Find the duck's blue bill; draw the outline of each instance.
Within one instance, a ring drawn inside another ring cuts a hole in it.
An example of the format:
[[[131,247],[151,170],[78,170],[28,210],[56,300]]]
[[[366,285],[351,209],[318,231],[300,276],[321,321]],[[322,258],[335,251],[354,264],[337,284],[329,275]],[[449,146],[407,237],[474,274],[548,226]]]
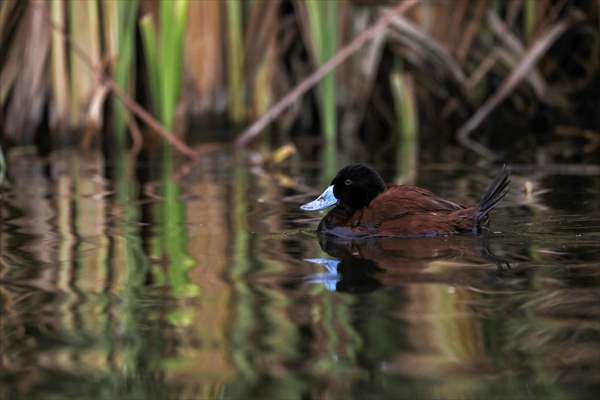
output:
[[[338,199],[334,196],[333,191],[333,185],[331,185],[316,199],[311,202],[305,204],[300,207],[303,210],[308,211],[312,211],[321,210],[333,205],[337,203]]]

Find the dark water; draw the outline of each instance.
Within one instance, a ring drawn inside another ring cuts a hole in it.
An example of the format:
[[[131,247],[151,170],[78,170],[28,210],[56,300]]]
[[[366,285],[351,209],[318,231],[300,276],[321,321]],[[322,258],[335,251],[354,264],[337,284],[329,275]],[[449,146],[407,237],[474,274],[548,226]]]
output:
[[[97,155],[85,159],[70,153],[54,154],[48,160],[26,155],[11,156],[12,182],[2,195],[0,287],[0,399],[124,398],[229,399],[372,398],[542,398],[549,399],[594,398],[600,386],[600,176],[549,175],[533,171],[514,172],[511,194],[493,215],[492,232],[485,237],[462,236],[443,238],[341,242],[319,239],[312,233],[320,216],[300,212],[297,206],[311,197],[291,187],[291,182],[320,188],[317,168],[292,162],[270,172],[248,164],[242,157],[223,150],[206,155],[198,166],[176,171],[176,180],[150,182],[150,168],[134,168],[125,158],[108,163]],[[452,199],[473,203],[483,192],[493,171],[422,166],[418,183]],[[394,179],[393,169],[381,167],[387,181]]]

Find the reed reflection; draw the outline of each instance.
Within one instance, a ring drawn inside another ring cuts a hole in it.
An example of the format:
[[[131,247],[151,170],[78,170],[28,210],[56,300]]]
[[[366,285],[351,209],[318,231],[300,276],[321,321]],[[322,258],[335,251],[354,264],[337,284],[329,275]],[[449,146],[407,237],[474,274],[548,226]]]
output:
[[[148,197],[148,183],[138,178],[147,171],[126,157],[116,157],[107,168],[103,159],[60,155],[62,170],[49,173],[44,160],[25,157],[4,198],[0,271],[0,397],[147,398],[520,398],[524,392],[535,398],[570,398],[596,390],[600,353],[598,315],[599,262],[597,193],[586,194],[589,210],[582,215],[563,208],[560,197],[552,209],[541,200],[533,212],[530,204],[498,210],[492,225],[504,234],[410,239],[382,239],[343,241],[307,233],[319,220],[296,219],[297,195],[269,176],[255,174],[242,159],[218,153],[206,157],[182,181],[169,188],[161,178],[154,187],[157,196]],[[466,199],[481,188],[468,178],[446,177],[432,181],[442,194],[460,192]],[[539,181],[540,191],[550,187],[548,181]]]

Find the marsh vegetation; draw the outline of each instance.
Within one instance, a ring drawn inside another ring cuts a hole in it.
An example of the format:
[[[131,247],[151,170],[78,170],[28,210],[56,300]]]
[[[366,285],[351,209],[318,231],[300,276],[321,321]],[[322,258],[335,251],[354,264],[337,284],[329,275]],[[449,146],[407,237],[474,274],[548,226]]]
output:
[[[599,118],[600,2],[591,0],[471,0],[395,1],[381,0],[191,1],[1,0],[0,5],[0,283],[0,398],[365,398],[370,397],[417,398],[588,398],[598,391],[600,252],[600,123]],[[321,217],[298,210],[342,164],[360,161],[376,166],[386,182],[413,182],[460,203],[475,204],[496,170],[495,161],[511,163],[512,191],[493,214],[490,235],[342,243],[318,239],[313,232]]]

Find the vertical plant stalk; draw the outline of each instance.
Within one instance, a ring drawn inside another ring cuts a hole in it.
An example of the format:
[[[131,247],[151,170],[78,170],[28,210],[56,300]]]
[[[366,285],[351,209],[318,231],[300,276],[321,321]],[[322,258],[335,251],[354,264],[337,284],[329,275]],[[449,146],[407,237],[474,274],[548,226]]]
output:
[[[116,2],[110,1],[102,3],[104,14],[106,40],[109,58],[115,62],[111,72],[114,81],[118,87],[126,93],[131,94],[135,78],[132,67],[135,63],[135,20],[138,9],[138,0],[133,0]],[[123,103],[119,98],[114,98],[113,103],[113,125],[117,148],[122,151],[127,148],[126,132],[127,118],[130,118]]]
[[[159,83],[161,90],[161,107],[163,122],[170,130],[174,125],[174,120],[175,112],[181,91],[183,59],[183,38],[187,17],[187,8],[188,4],[187,0],[175,0],[170,2],[165,1],[160,2],[160,8],[161,28],[160,35],[158,40],[160,57],[157,61],[157,68],[160,79]]]
[[[244,55],[243,50],[242,31],[243,27],[242,18],[242,3],[238,0],[226,0],[228,28],[227,26],[228,52],[228,66],[230,105],[230,116],[235,125],[244,121],[246,115],[245,102],[245,90],[243,78]]]
[[[99,67],[100,61],[99,7],[96,0],[81,1],[77,0],[69,0],[69,9],[70,36],[75,44],[80,48],[86,49],[86,53],[93,65]],[[71,126],[81,126],[85,124],[85,111],[90,102],[99,83],[98,77],[75,52],[72,48],[70,54],[70,60],[71,86],[70,90]]]
[[[523,21],[524,25],[524,29],[525,35],[527,42],[530,42],[534,33],[537,17],[536,13],[537,11],[537,4],[536,4],[538,0],[524,0],[523,11],[524,15],[524,19]]]
[[[187,11],[187,0],[175,0],[160,2],[160,21],[161,25],[160,34],[158,34],[151,15],[146,15],[141,19],[140,24],[149,79],[152,103],[157,112],[162,123],[169,129],[173,128],[176,107],[180,97],[182,80],[183,34],[185,30]]]
[[[216,94],[224,89],[225,69],[224,65],[225,58],[223,54],[226,50],[222,42],[223,21],[225,12],[222,2],[214,1],[193,1],[189,3],[188,16],[188,22],[186,28],[185,55],[184,59],[186,63],[186,76],[190,78],[186,85],[186,89],[191,88],[192,96],[186,96],[187,104],[187,111],[192,113],[216,111],[219,107]]]
[[[66,45],[59,31],[52,30],[51,39],[51,96],[52,100],[50,104],[50,126],[54,129],[62,130],[67,127],[69,118],[69,77],[67,72],[66,57]],[[63,26],[65,25],[65,16],[64,1],[60,0],[51,0],[50,7],[50,11],[51,19]]]
[[[316,61],[319,65],[323,65],[326,61],[335,55],[338,45],[338,29],[339,7],[339,1],[305,0],[309,22],[311,42]],[[337,125],[335,72],[331,69],[323,78],[319,86],[319,102],[322,131],[324,141],[323,164],[323,177],[326,182],[333,177],[336,169],[336,131]]]
[[[26,2],[26,9],[22,21],[17,28],[16,35],[0,78],[0,98],[8,94],[8,90],[12,90],[7,110],[3,118],[4,131],[5,139],[10,139],[21,145],[32,145],[34,140],[34,130],[43,117],[44,105],[46,101],[47,86],[46,79],[47,75],[46,64],[49,53],[50,43],[47,20],[49,16],[48,4],[40,0]]]
[[[18,44],[22,42],[25,34],[24,23],[16,27],[11,41],[7,40],[8,33],[14,24],[12,21],[16,19],[14,16],[17,4],[17,0],[7,0],[0,3],[0,46],[3,46],[3,60],[0,69],[0,108],[4,108],[5,103],[9,97],[12,88],[15,83],[16,77],[21,63],[20,48]]]
[[[244,67],[245,78],[251,88],[251,109],[250,113],[252,118],[259,116],[266,112],[272,103],[273,99],[274,77],[277,66],[279,35],[279,2],[253,2],[248,4],[249,23],[245,30]]]
[[[148,14],[144,16],[140,19],[140,28],[147,71],[146,71],[148,79],[148,86],[150,90],[150,99],[151,106],[158,114],[160,93],[158,64],[157,63],[158,58],[157,51],[156,33],[152,16]],[[159,120],[160,118],[162,123],[162,118],[159,114]]]
[[[398,123],[398,141],[397,154],[396,158],[398,175],[397,179],[398,183],[415,183],[418,164],[418,112],[417,114],[413,80],[411,75],[401,72],[398,67],[391,75],[391,82],[392,92],[394,99],[396,116]]]

